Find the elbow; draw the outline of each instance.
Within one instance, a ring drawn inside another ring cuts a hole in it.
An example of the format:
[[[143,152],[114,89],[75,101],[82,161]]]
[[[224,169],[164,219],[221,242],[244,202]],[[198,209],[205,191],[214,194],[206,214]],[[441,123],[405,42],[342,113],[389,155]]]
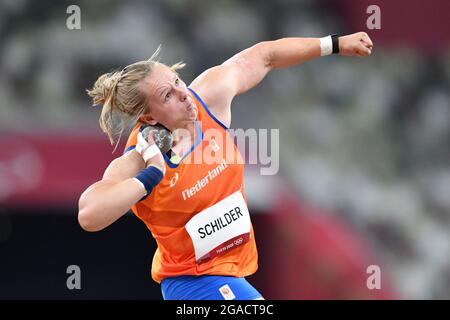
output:
[[[82,229],[89,232],[94,232],[99,231],[103,229],[98,222],[98,210],[96,210],[95,203],[92,202],[92,198],[89,197],[87,192],[84,192],[81,196],[78,203],[78,209],[79,207],[78,216],[78,222]]]
[[[101,226],[97,220],[98,220],[98,215],[96,210],[91,206],[93,205],[87,205],[85,200],[83,196],[82,196],[79,203],[78,222],[82,229],[89,232],[94,232],[102,230],[104,227]]]
[[[102,230],[104,228],[99,227],[95,222],[94,215],[94,213],[89,211],[85,209],[81,209],[78,214],[78,222],[82,229],[89,232],[94,232]]]
[[[254,47],[255,51],[258,52],[258,56],[262,61],[264,65],[264,68],[270,71],[270,70],[274,69],[274,49],[273,51],[275,41],[265,41],[257,43]]]

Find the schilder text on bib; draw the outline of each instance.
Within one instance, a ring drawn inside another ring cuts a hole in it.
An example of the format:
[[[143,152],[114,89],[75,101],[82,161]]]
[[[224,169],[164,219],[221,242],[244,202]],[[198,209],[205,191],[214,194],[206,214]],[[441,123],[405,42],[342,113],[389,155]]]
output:
[[[249,212],[241,191],[239,190],[210,207],[200,212],[190,219],[186,225],[186,229],[192,239],[195,251],[196,261],[199,264],[219,255],[223,254],[249,241],[250,236],[251,224]]]

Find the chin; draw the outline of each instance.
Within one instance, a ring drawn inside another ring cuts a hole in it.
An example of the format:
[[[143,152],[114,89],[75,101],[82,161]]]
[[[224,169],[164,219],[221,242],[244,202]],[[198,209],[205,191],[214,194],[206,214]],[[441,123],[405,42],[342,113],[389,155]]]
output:
[[[189,116],[189,119],[193,121],[197,119],[197,111],[194,110]]]

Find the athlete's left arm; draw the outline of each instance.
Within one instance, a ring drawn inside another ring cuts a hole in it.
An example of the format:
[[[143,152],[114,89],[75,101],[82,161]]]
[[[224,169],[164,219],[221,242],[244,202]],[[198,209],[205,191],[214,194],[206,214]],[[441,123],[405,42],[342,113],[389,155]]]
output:
[[[236,96],[245,92],[256,86],[262,81],[269,71],[278,68],[282,68],[297,65],[321,56],[320,42],[320,38],[283,38],[278,40],[261,42],[238,53],[220,65],[207,70],[194,80],[191,86],[193,89],[199,91],[201,96],[209,106],[217,111],[222,112],[230,107],[232,99]],[[364,57],[370,55],[373,44],[366,32],[359,32],[353,34],[339,37],[339,47],[340,55],[347,56],[355,56]]]

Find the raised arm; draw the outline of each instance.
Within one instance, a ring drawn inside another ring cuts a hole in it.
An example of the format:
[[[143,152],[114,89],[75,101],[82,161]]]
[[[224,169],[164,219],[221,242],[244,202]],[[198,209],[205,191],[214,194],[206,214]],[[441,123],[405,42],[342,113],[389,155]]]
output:
[[[137,148],[112,161],[104,173],[103,178],[86,189],[82,194],[79,200],[79,206],[78,221],[82,228],[87,231],[98,231],[105,228],[127,213],[131,207],[147,194],[151,192],[149,183],[154,182],[155,186],[162,177],[160,175],[165,173],[165,167],[164,160],[160,152],[151,152],[150,144],[146,144],[141,148],[138,141]],[[155,146],[151,136],[148,141]]]
[[[79,210],[78,219],[82,228],[87,231],[98,231],[108,226],[122,216],[141,198],[145,195],[145,191],[137,182],[132,179],[140,170],[144,168],[144,163],[138,152],[131,151],[126,154],[112,161],[106,170],[102,179],[89,187],[83,192],[79,200]]]
[[[194,80],[191,86],[194,90],[197,90],[211,108],[220,113],[226,111],[234,97],[247,91],[259,84],[264,78],[268,72],[274,69],[288,67],[297,65],[321,56],[321,43],[320,38],[285,38],[277,40],[261,42],[238,53],[220,65],[207,70]],[[370,55],[373,44],[368,35],[364,32],[358,32],[350,35],[339,37],[339,54],[345,56],[358,56],[362,57]]]

